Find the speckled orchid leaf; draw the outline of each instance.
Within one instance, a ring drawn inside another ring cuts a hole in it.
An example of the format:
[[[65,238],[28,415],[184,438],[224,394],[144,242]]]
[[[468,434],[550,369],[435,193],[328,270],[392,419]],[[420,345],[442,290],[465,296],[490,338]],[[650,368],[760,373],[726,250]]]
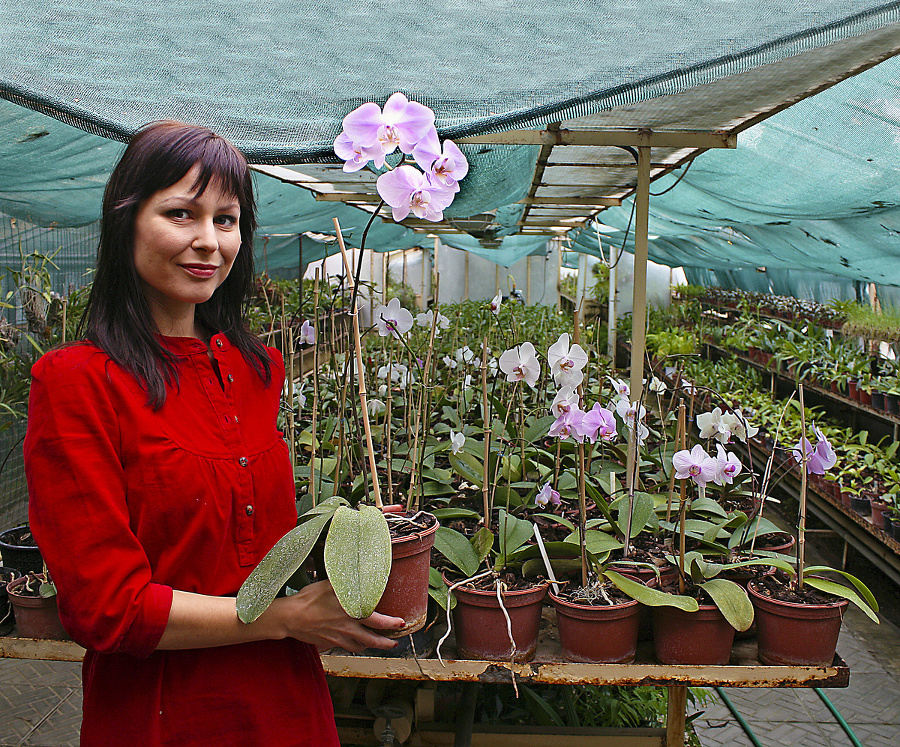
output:
[[[353,618],[362,619],[369,617],[374,611],[386,587],[391,567],[391,544],[389,528],[381,510],[372,506],[361,505],[358,510],[346,507],[339,507],[334,515],[325,541],[324,554],[325,567],[335,593],[344,610]]]
[[[732,581],[722,578],[709,580],[699,585],[709,595],[732,627],[739,631],[746,631],[752,624],[754,617],[754,612],[752,604],[746,592],[739,585]]]
[[[588,551],[597,554],[602,554],[624,547],[623,543],[616,538],[604,532],[596,530],[587,530],[585,533],[585,544]],[[566,538],[566,541],[580,546],[579,538],[580,534],[578,528]]]
[[[854,591],[848,587],[833,581],[819,577],[804,577],[804,583],[820,591],[846,599],[858,607],[871,619],[876,623],[880,623],[876,612]]]
[[[607,570],[603,575],[611,581],[618,588],[633,599],[649,606],[669,606],[678,608],[688,612],[698,611],[699,607],[697,600],[690,597],[666,593],[649,587],[614,571]]]
[[[257,619],[270,605],[282,587],[306,559],[328,522],[332,517],[333,509],[314,516],[285,534],[267,554],[242,585],[237,596],[237,608],[239,619],[245,623],[250,623]]]
[[[494,534],[486,527],[480,527],[471,538],[470,542],[476,554],[479,565],[487,558],[493,547],[494,541]]]
[[[477,458],[465,451],[460,451],[457,453],[448,455],[448,458],[455,472],[465,480],[481,489],[483,482],[483,465]]]
[[[467,577],[475,575],[481,560],[471,542],[462,533],[448,527],[441,526],[436,530],[434,548]]]

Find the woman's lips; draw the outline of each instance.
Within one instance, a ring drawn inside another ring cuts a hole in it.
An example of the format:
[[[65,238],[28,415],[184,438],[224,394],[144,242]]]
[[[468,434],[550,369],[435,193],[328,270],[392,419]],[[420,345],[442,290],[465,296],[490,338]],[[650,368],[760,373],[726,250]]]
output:
[[[200,278],[208,278],[213,276],[218,268],[213,265],[189,264],[184,264],[180,266],[194,276]]]

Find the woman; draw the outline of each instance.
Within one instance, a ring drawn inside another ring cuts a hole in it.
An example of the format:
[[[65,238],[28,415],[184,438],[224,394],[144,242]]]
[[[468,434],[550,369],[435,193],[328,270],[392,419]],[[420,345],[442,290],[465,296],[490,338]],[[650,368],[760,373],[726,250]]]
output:
[[[96,274],[82,326],[85,340],[49,352],[34,365],[25,456],[30,495],[30,523],[57,589],[61,619],[72,638],[85,646],[82,745],[261,745],[338,745],[330,699],[316,648],[389,648],[396,644],[371,629],[399,629],[404,621],[377,613],[362,622],[347,617],[327,581],[311,584],[294,596],[277,599],[261,617],[248,626],[237,619],[235,592],[264,555],[296,521],[292,467],[276,421],[284,370],[279,351],[263,346],[245,327],[241,313],[253,281],[252,235],[256,224],[252,184],[245,159],[231,144],[204,128],[162,121],[137,133],[113,172],[105,192]]]

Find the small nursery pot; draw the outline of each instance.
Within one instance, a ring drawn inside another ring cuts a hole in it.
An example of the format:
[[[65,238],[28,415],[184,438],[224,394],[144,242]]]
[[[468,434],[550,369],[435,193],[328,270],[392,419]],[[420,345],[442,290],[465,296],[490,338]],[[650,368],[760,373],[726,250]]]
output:
[[[461,658],[494,661],[510,661],[512,650],[506,619],[498,601],[496,591],[458,587],[452,591],[458,601],[452,612],[458,654]],[[528,589],[502,592],[503,605],[509,617],[516,649],[514,658],[516,662],[527,662],[534,658],[540,624],[542,602],[548,591],[548,583]]]
[[[872,508],[869,498],[863,497],[851,496],[851,510],[852,510],[862,516],[867,516],[872,514]]]
[[[735,631],[715,605],[701,605],[697,612],[686,612],[677,608],[665,606],[653,607],[654,646],[657,660],[663,664],[722,665],[729,663]]]
[[[6,587],[8,583],[20,577],[21,573],[17,569],[13,568],[0,566],[0,635],[4,635],[12,630],[14,619],[12,608],[9,601]]]
[[[830,666],[834,658],[843,614],[849,603],[846,599],[827,604],[801,604],[777,600],[761,594],[752,581],[748,586],[748,592],[754,607],[757,624],[758,656],[760,663],[770,665],[809,666]]]
[[[4,566],[14,568],[24,575],[30,572],[39,573],[43,572],[43,560],[39,548],[32,542],[27,544],[20,538],[24,534],[30,536],[30,531],[28,525],[21,525],[0,533],[0,554],[3,558]]]
[[[668,565],[659,569],[659,577],[658,581],[654,571],[648,568],[625,566],[616,566],[614,562],[608,568],[647,585],[666,585],[678,578],[678,566]],[[638,641],[647,641],[653,639],[653,631],[652,608],[642,604],[640,604],[640,619]]]
[[[875,500],[870,501],[872,521],[875,526],[881,530],[885,530],[885,512],[889,509],[889,505],[880,501]]]
[[[26,575],[7,583],[6,589],[10,602],[13,607],[16,621],[16,628],[18,635],[25,638],[44,639],[69,640],[69,636],[63,627],[59,617],[56,594],[50,597],[38,597],[21,595],[21,591],[28,579]]]
[[[597,663],[630,663],[634,660],[638,637],[640,605],[635,599],[611,606],[577,604],[555,595],[550,591],[549,596],[557,614],[557,624],[562,652],[566,659],[574,662]]]
[[[425,625],[427,617],[430,555],[439,523],[433,515],[428,514],[433,520],[433,524],[423,531],[404,536],[393,538],[391,542],[392,556],[391,570],[385,590],[376,608],[377,612],[391,616],[401,617],[407,623],[400,630],[383,634],[392,639],[408,635],[417,631]]]
[[[875,409],[880,410],[884,410],[885,404],[884,393],[879,391],[873,390],[870,394],[870,405]]]

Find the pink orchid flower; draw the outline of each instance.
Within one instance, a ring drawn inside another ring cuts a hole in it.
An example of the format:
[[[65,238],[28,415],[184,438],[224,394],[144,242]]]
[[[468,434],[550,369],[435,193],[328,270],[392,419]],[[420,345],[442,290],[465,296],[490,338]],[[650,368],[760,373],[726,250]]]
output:
[[[403,153],[411,154],[417,142],[424,138],[434,128],[435,114],[430,108],[414,101],[409,101],[405,95],[399,92],[392,95],[385,104],[383,110],[376,104],[372,102],[365,103],[345,116],[343,120],[343,130],[354,144],[364,148],[368,148],[378,145],[384,154],[392,153],[398,146]]]
[[[716,461],[708,455],[701,445],[697,444],[690,451],[686,450],[678,451],[673,455],[672,462],[676,470],[675,477],[679,479],[690,479],[703,489],[708,482],[712,481],[716,473]]]
[[[806,455],[806,468],[808,473],[822,475],[836,464],[837,460],[836,454],[822,432],[814,424],[814,429],[817,439],[815,448],[806,437],[801,438],[793,451],[793,455],[798,464],[803,462],[803,451]]]
[[[411,212],[418,218],[434,222],[443,220],[443,211],[452,203],[454,194],[439,184],[432,183],[426,175],[411,166],[403,165],[379,176],[376,183],[377,192],[392,209],[393,219],[398,222],[404,220]]]
[[[564,439],[571,438],[577,442],[581,442],[583,439],[580,430],[583,418],[585,414],[576,405],[558,417],[550,427],[548,434],[549,436]]]
[[[535,498],[535,504],[542,507],[549,505],[557,506],[561,504],[560,494],[553,488],[548,481],[541,489]]]
[[[717,444],[717,457],[714,459],[716,466],[715,474],[712,481],[719,485],[732,484],[735,477],[740,473],[742,466],[737,456],[733,453],[725,451],[721,444]]]
[[[579,434],[593,443],[598,439],[609,441],[616,436],[616,424],[614,414],[609,410],[603,407],[599,403],[595,403],[591,410],[585,412],[579,426]]]
[[[316,343],[316,332],[315,327],[313,327],[309,320],[305,320],[301,326],[299,341],[299,344],[303,345],[306,344],[311,345]]]

